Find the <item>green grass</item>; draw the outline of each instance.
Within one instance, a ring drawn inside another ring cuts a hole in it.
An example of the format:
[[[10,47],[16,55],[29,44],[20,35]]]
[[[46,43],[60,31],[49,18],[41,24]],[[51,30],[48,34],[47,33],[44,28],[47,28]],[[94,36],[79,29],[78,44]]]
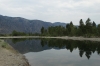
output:
[[[5,41],[0,39],[0,47],[5,48],[9,47],[7,46],[9,45],[5,42],[3,42]]]

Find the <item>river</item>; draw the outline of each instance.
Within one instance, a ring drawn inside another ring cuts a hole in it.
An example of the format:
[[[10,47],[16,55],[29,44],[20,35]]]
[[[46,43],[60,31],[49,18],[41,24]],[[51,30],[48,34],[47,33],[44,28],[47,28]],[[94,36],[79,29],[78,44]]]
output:
[[[11,45],[11,46],[19,52],[23,54],[28,60],[30,65],[33,66],[100,66],[100,42],[90,41],[81,41],[71,40],[55,39],[31,39],[33,38],[29,39],[23,39],[25,38],[21,39],[18,38],[14,39],[5,39],[5,41]]]

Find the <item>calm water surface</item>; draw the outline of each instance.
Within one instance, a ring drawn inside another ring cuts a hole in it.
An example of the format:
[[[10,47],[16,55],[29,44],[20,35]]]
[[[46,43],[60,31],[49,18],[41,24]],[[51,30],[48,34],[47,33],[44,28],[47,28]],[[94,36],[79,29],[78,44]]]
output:
[[[25,55],[29,62],[31,66],[100,66],[100,42],[84,41],[79,41],[69,40],[53,39],[5,39],[6,43],[7,42],[11,45],[17,50],[21,53]]]

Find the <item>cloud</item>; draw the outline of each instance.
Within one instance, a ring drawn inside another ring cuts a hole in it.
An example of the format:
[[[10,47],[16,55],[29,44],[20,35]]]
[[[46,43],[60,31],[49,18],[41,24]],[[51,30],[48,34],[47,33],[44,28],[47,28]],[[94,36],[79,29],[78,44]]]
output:
[[[74,23],[74,24],[78,24],[78,23],[81,18],[85,20],[86,19],[89,17],[93,19],[95,20],[93,21],[97,21],[98,24],[100,20],[97,18],[100,17],[100,0],[0,0],[0,12],[2,15],[22,17],[29,19],[38,19],[51,22],[59,21],[63,22],[67,22],[67,23],[71,21],[75,22]]]

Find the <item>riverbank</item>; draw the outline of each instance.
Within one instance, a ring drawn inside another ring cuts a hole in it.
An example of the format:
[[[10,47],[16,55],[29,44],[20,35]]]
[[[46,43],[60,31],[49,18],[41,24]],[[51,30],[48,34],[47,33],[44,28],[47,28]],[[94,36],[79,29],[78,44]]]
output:
[[[80,37],[77,37],[73,36],[75,37],[64,36],[56,37],[44,36],[8,36],[6,37],[0,37],[1,38],[54,38],[61,39],[70,40],[68,39],[73,40],[82,40],[80,41],[84,40],[95,41],[100,41],[100,38],[93,37],[93,38]]]
[[[8,44],[2,40],[0,40],[0,66],[29,66],[29,63],[28,62],[23,55],[16,51]]]

